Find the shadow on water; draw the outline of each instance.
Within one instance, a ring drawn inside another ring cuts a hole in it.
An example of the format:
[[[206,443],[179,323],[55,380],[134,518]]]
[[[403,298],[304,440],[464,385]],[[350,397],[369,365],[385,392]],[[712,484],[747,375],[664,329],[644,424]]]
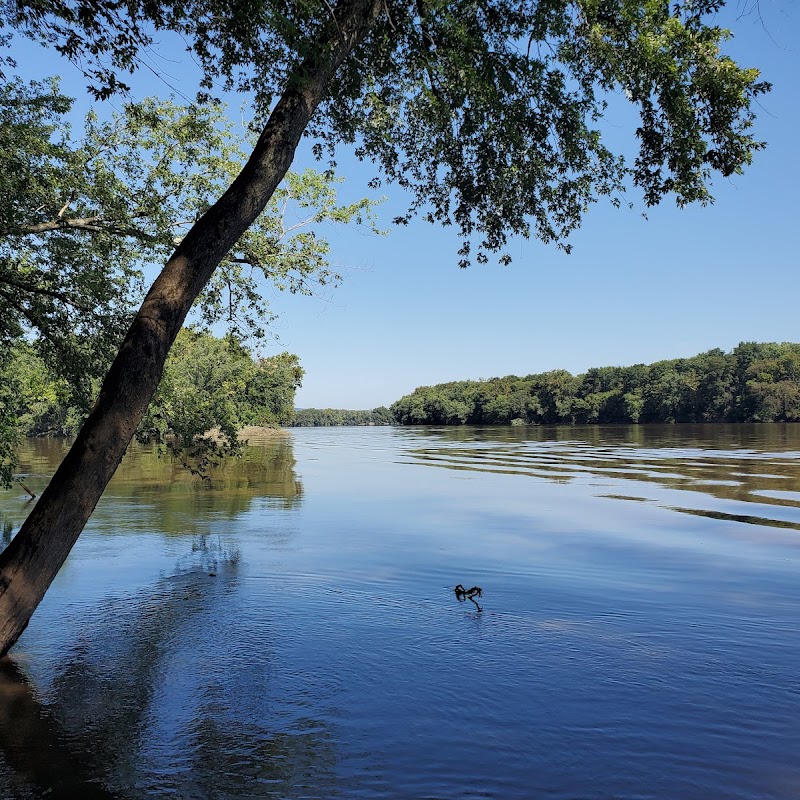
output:
[[[229,635],[234,596],[239,588],[240,554],[212,538],[194,537],[191,550],[178,560],[174,575],[162,579],[146,593],[111,598],[88,611],[76,641],[63,656],[54,678],[41,699],[22,664],[9,657],[0,663],[0,752],[13,784],[14,798],[137,798],[145,796],[212,797],[303,797],[311,775],[313,785],[334,785],[335,752],[324,723],[302,718],[288,731],[265,714],[237,706],[238,675],[229,650],[235,643]],[[252,703],[254,680],[268,706],[269,676],[272,665],[268,636],[262,636],[259,652],[238,654],[247,664],[245,699]]]
[[[63,623],[76,629],[65,638],[68,650],[46,660],[24,655],[0,662],[0,796],[20,798],[137,798],[145,796],[214,797],[303,797],[309,784],[330,786],[333,797],[335,752],[327,726],[300,713],[281,719],[269,714],[272,663],[269,612],[259,613],[257,652],[236,652],[241,610],[233,597],[240,589],[241,554],[226,528],[252,509],[290,511],[300,506],[304,490],[296,473],[291,437],[277,433],[252,438],[242,457],[213,472],[211,481],[201,481],[152,449],[133,445],[99,504],[91,523],[93,536],[136,533],[188,537],[191,543],[169,573],[145,588],[105,597],[78,608]],[[21,455],[22,468],[40,492],[63,454],[64,441],[30,440]],[[4,497],[0,527],[3,548],[9,542],[29,509],[10,492]],[[243,631],[242,648],[253,646],[253,632]],[[38,664],[50,662],[54,673],[39,676]],[[254,696],[262,706],[252,709]]]
[[[27,676],[12,657],[0,659],[0,747],[7,765],[14,771],[15,796],[44,796],[61,800],[84,798],[88,800],[108,800],[120,797],[99,784],[95,778],[98,768],[90,751],[82,751],[76,747],[49,708],[41,703]]]
[[[16,791],[33,797],[82,798],[119,798],[126,796],[109,787],[129,784],[116,778],[135,773],[136,752],[146,734],[146,714],[156,692],[162,661],[169,644],[196,615],[235,588],[238,553],[227,551],[217,544],[195,540],[191,551],[176,564],[176,575],[164,579],[146,596],[111,600],[85,620],[92,636],[80,637],[71,650],[63,655],[60,671],[46,701],[39,698],[23,666],[10,657],[0,663],[0,750],[13,775]],[[212,564],[223,578],[218,582],[210,578],[207,571]]]
[[[2,537],[0,540],[2,543],[2,549],[9,544],[12,538],[13,534],[14,523],[4,515],[0,515],[0,526],[2,529]]]
[[[561,483],[581,481],[593,487],[595,495],[617,500],[651,502],[673,511],[720,520],[800,530],[800,426],[788,424],[761,425],[665,425],[460,428],[416,428],[398,432],[415,438],[408,452],[409,462],[455,470],[526,476]],[[429,441],[427,446],[419,447],[420,437]]]

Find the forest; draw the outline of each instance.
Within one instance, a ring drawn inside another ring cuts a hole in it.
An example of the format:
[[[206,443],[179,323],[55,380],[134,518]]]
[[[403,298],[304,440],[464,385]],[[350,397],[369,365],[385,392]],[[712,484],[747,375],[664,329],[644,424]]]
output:
[[[234,336],[216,337],[209,333],[184,328],[180,333],[170,353],[159,388],[136,432],[138,441],[163,443],[177,439],[189,442],[214,428],[227,434],[234,440],[237,431],[246,426],[273,426],[291,423],[294,412],[294,398],[303,376],[298,357],[287,352],[264,358],[257,357]],[[75,402],[74,393],[67,380],[50,369],[33,344],[22,341],[14,345],[7,371],[0,371],[0,380],[14,386],[14,407],[10,409],[18,424],[20,434],[28,436],[44,435],[73,436],[86,418],[86,409]]]
[[[356,410],[324,408],[310,408],[296,409],[292,420],[289,424],[293,427],[351,426],[393,425],[395,421],[391,411],[383,405],[371,410]]]
[[[404,425],[525,424],[577,424],[715,422],[771,422],[800,420],[800,344],[742,342],[729,353],[716,348],[692,357],[660,361],[652,364],[592,368],[578,376],[561,369],[538,374],[456,382],[419,387],[390,406],[397,422]]]
[[[283,353],[260,359],[234,336],[216,337],[209,333],[184,328],[170,354],[160,387],[137,431],[138,441],[163,443],[196,440],[212,428],[225,433],[229,443],[236,440],[236,432],[247,426],[286,426],[297,427],[400,425],[615,424],[701,422],[788,422],[800,420],[800,344],[742,342],[729,353],[716,348],[689,358],[669,359],[646,365],[594,367],[577,376],[561,369],[538,374],[453,382],[420,387],[391,405],[368,410],[294,407],[295,394],[304,374],[296,354]],[[21,435],[75,435],[87,411],[74,403],[74,394],[65,379],[50,371],[31,343],[16,343],[3,381],[14,383],[15,414]]]

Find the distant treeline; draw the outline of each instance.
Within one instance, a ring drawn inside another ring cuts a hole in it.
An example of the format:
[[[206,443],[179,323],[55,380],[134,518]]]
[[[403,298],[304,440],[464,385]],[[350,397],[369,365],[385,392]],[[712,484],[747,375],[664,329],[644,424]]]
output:
[[[176,434],[187,440],[210,427],[232,432],[244,425],[355,426],[405,424],[461,425],[466,424],[554,424],[800,421],[800,343],[742,343],[728,354],[719,348],[692,357],[624,367],[595,367],[578,376],[561,369],[523,377],[512,376],[475,381],[461,381],[417,388],[388,408],[383,406],[370,410],[293,408],[294,394],[304,374],[295,355],[285,353],[265,359],[255,359],[247,349],[233,340],[182,330],[167,364],[162,383],[136,436],[157,441]],[[73,434],[86,414],[86,406],[76,405],[68,384],[50,374],[32,345],[20,342],[14,349],[7,374],[0,374],[0,380],[14,381],[16,402],[15,413],[21,434]]]
[[[300,409],[295,410],[294,417],[290,425],[300,427],[390,425],[395,424],[394,417],[388,408],[382,406],[371,410],[321,409],[312,408]]]
[[[477,381],[462,381],[418,388],[391,405],[391,413],[400,424],[558,424],[800,421],[800,344],[743,342],[728,354],[719,348],[691,357],[630,366],[593,368],[577,377],[562,369],[524,377],[510,376]]]

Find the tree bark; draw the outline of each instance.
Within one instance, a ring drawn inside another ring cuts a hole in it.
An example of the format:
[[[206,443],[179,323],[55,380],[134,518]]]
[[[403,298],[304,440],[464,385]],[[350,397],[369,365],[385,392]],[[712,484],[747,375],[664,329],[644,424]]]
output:
[[[15,538],[0,556],[0,657],[16,643],[80,534],[120,462],[159,383],[167,354],[193,303],[225,255],[260,214],[290,166],[299,140],[312,114],[324,97],[331,78],[355,45],[366,35],[380,13],[384,0],[340,0],[313,53],[302,62],[289,79],[247,163],[227,191],[189,231],[155,280],[134,320],[105,379],[97,401],[76,440]]]

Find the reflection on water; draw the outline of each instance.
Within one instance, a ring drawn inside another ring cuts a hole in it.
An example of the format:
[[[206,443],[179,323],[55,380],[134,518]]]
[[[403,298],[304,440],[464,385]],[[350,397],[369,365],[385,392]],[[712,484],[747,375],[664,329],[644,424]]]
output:
[[[257,442],[206,484],[141,447],[132,450],[27,631],[0,670],[0,797],[19,798],[379,798],[622,798],[781,800],[800,797],[800,680],[800,549],[800,425],[523,429],[301,429]],[[22,455],[33,489],[44,486],[60,453],[59,442],[38,441]],[[25,497],[14,490],[0,494],[0,521],[9,539],[26,514]],[[482,613],[454,597],[455,585],[483,587]]]
[[[761,425],[599,426],[542,428],[432,428],[425,431],[431,445],[411,448],[409,457],[422,463],[451,469],[521,475],[561,482],[578,481],[588,482],[597,493],[611,499],[656,503],[673,510],[712,518],[800,530],[800,425]]]
[[[250,636],[245,646],[226,638],[226,624],[235,624],[240,554],[204,537],[194,537],[172,573],[137,595],[107,598],[80,620],[83,633],[68,645],[43,702],[37,696],[24,669],[13,656],[0,661],[0,748],[7,768],[13,770],[11,782],[19,797],[110,798],[150,796],[209,797],[250,797],[256,784],[270,787],[270,796],[301,797],[300,785],[314,775],[321,785],[335,786],[335,778],[327,774],[334,759],[324,724],[303,716],[296,730],[282,731],[260,695],[268,696],[270,663],[269,641]],[[252,718],[240,712],[243,697]]]
[[[94,780],[98,764],[92,762],[91,751],[72,743],[52,711],[40,702],[27,677],[12,658],[0,659],[0,747],[7,766],[13,770],[12,784],[15,797],[31,796],[25,785],[43,792],[49,797],[65,800],[78,797],[90,800],[106,800],[117,796]]]
[[[209,533],[209,514],[219,520],[225,518],[233,519],[249,509],[255,500],[263,508],[291,509],[302,502],[303,486],[294,468],[295,464],[290,437],[280,431],[251,436],[243,458],[230,460],[222,467],[211,471],[211,481],[200,481],[170,455],[159,455],[154,447],[132,446],[103,496],[93,518],[98,527],[114,532],[119,524],[124,531],[157,531],[168,534]],[[65,452],[66,442],[56,438],[30,439],[20,457],[20,471],[38,495],[50,479],[53,469]],[[2,518],[3,525],[18,526],[27,511],[27,502],[9,505]],[[10,491],[23,498],[16,487]]]

